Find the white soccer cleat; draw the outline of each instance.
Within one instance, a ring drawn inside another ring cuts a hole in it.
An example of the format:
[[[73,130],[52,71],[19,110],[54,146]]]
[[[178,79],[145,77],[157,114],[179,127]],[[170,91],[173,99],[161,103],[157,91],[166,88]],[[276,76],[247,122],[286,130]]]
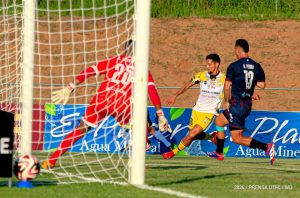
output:
[[[270,160],[270,164],[273,165],[274,165],[275,161],[275,155],[276,155],[275,151],[275,147],[274,143],[271,143],[267,144],[268,148],[267,146],[267,150],[266,152],[268,156],[269,154]]]

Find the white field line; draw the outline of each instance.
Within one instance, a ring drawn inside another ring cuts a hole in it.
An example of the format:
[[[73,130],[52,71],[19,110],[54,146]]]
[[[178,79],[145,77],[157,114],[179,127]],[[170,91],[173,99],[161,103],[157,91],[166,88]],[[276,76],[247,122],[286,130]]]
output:
[[[135,186],[138,188],[148,190],[155,191],[171,195],[174,195],[178,197],[189,198],[204,198],[206,197],[198,196],[194,195],[183,192],[173,190],[165,188],[157,187],[146,185],[143,185],[139,186]]]

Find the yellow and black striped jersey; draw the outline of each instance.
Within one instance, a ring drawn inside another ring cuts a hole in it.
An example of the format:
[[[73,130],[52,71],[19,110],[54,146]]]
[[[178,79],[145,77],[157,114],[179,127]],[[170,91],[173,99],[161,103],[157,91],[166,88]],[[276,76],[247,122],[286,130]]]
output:
[[[200,94],[198,98],[197,102],[193,108],[193,110],[200,111],[198,112],[211,113],[217,115],[218,113],[217,109],[218,110],[224,97],[223,88],[224,88],[225,78],[226,78],[225,74],[221,72],[214,78],[210,79],[210,75],[207,71],[203,71],[198,73],[192,77],[192,82],[196,84],[200,83]]]

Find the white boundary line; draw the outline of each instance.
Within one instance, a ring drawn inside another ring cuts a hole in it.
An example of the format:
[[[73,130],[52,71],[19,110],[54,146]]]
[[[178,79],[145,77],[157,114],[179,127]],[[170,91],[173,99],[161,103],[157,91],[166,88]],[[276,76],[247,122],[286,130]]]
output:
[[[174,195],[179,197],[190,198],[204,198],[206,197],[198,196],[194,195],[183,192],[173,190],[164,188],[156,187],[147,185],[144,185],[140,186],[134,186],[141,189],[142,189],[155,191],[171,195]]]
[[[183,192],[173,190],[165,188],[157,187],[146,185],[132,185],[135,187],[141,189],[154,191],[176,196],[180,197],[189,198],[206,198],[202,196],[198,196],[190,194]],[[95,178],[93,178],[81,176],[74,175],[70,173],[62,173],[56,172],[53,174],[56,174],[59,176],[64,176],[73,177],[79,179],[81,179],[88,182],[96,182],[108,184],[112,184],[124,186],[129,186],[129,184],[125,182],[108,181]],[[44,169],[40,171],[43,173],[51,173],[51,175],[53,171],[45,170]]]

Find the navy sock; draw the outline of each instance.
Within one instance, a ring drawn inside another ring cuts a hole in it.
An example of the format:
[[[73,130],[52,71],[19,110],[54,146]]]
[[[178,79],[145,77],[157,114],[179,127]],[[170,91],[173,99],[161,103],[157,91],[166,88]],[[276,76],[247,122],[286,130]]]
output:
[[[249,146],[251,148],[256,148],[266,151],[267,149],[267,144],[264,143],[256,140],[254,139],[252,139]]]

